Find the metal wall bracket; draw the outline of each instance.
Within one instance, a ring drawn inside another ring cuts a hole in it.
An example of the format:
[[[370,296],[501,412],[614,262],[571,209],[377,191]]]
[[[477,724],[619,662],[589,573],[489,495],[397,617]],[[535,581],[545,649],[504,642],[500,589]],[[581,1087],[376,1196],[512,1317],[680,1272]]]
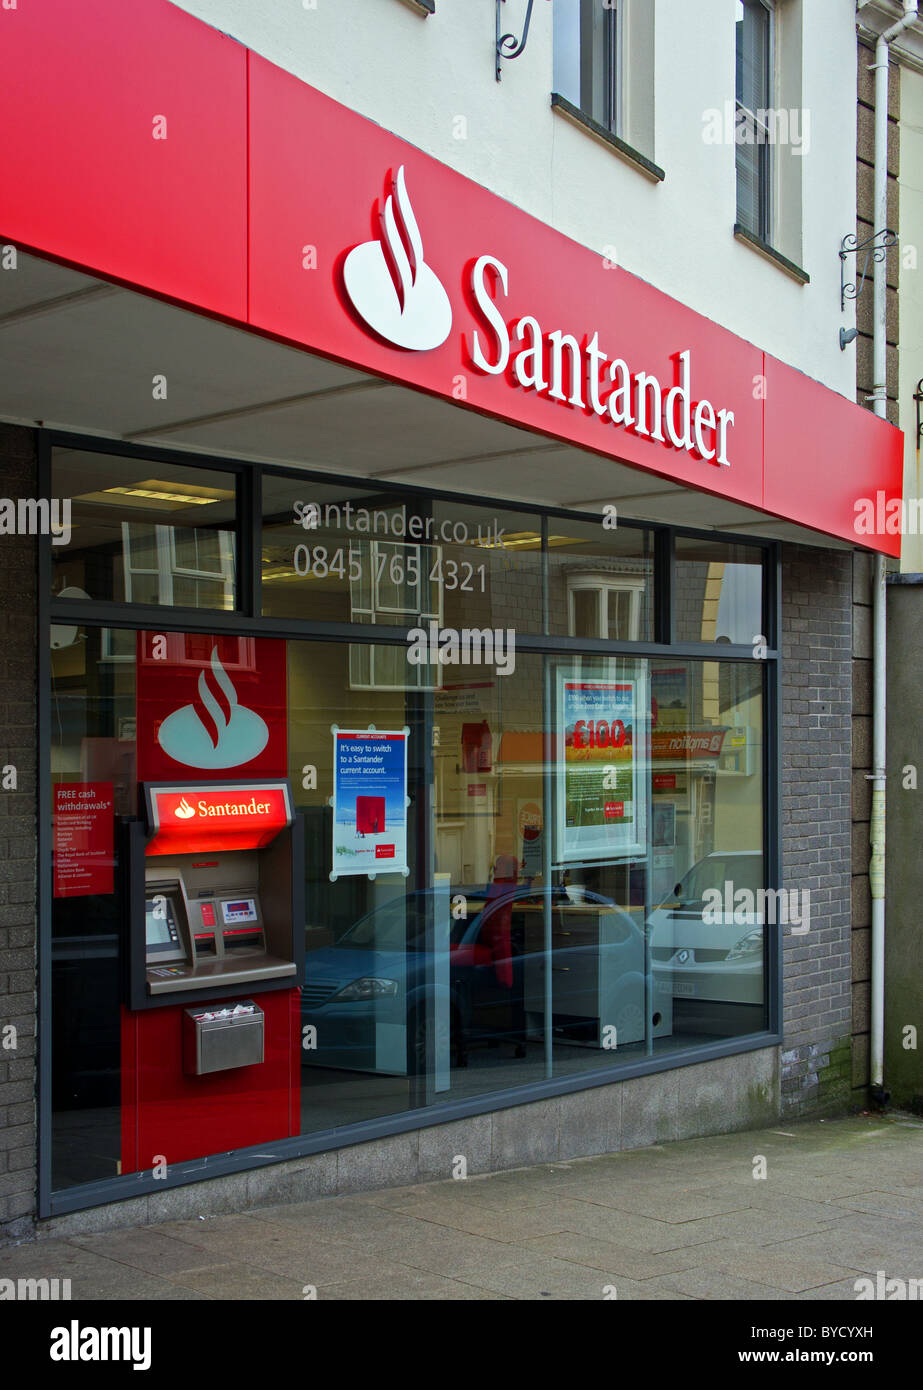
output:
[[[921,406],[923,406],[923,378],[917,383],[917,388],[913,395],[913,399],[916,407],[916,448],[919,453],[923,439],[923,419],[921,419]]]
[[[496,16],[496,81],[501,81],[501,59],[512,60],[521,55],[525,48],[527,42],[533,6],[533,0],[529,0],[521,38],[517,39],[515,35],[511,33],[501,34],[501,6],[506,0],[495,0]]]
[[[895,244],[898,239],[897,233],[886,227],[860,243],[854,234],[849,234],[842,239],[839,255],[841,262],[841,311],[845,310],[847,299],[857,299],[865,284],[870,259],[880,262],[885,259],[887,248]],[[847,256],[857,255],[856,267],[858,272],[858,254],[864,252],[861,275],[857,275],[857,281],[847,282]]]

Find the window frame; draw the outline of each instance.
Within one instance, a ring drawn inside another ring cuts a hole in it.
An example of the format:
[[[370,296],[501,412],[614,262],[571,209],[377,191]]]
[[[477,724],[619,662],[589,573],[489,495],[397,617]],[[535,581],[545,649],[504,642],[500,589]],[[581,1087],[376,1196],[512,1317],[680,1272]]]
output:
[[[608,0],[602,8],[602,99],[598,110],[593,110],[592,92],[596,54],[592,38],[592,22],[601,0],[576,0],[577,38],[578,101],[564,98],[583,115],[610,135],[623,139],[624,111],[624,14],[625,0]],[[590,31],[591,51],[587,54],[584,42],[585,31]],[[590,100],[586,101],[587,85],[590,89]],[[555,83],[555,90],[559,90],[559,84]]]
[[[121,458],[132,457],[152,464],[165,463],[207,473],[224,472],[234,489],[234,522],[222,529],[233,537],[233,550],[221,552],[229,557],[231,569],[231,606],[223,609],[194,609],[163,603],[144,605],[152,616],[150,626],[157,627],[167,615],[211,614],[215,618],[240,617],[252,611],[255,598],[260,593],[261,569],[258,555],[253,554],[251,528],[244,525],[245,511],[261,506],[261,473],[244,461],[216,456],[204,456],[156,447],[136,446],[125,442],[67,431],[38,429],[39,474],[52,496],[52,454],[54,448],[84,449]],[[52,597],[53,555],[49,547],[48,555],[40,557],[40,576],[47,585],[49,602],[104,607],[114,605],[130,609],[140,606],[132,602],[109,599],[56,600]],[[162,547],[158,546],[157,569],[132,571],[139,574],[156,575],[160,593],[163,575],[168,575],[171,595],[173,576],[203,578],[227,583],[218,572],[194,572],[170,567],[163,562]],[[131,526],[131,517],[121,519],[119,528],[123,560],[131,553],[125,549],[126,526]],[[170,559],[175,558],[175,538],[171,533],[169,544]],[[176,529],[163,523],[162,529],[172,532]],[[126,562],[126,578],[132,573]],[[149,523],[157,530],[159,523]]]
[[[605,17],[604,56],[604,75],[607,119],[604,123],[611,134],[623,138],[624,108],[624,64],[623,60],[624,10],[625,0],[610,0],[610,4],[603,11]]]
[[[735,187],[736,221],[746,232],[770,246],[774,240],[777,172],[771,140],[767,138],[753,147],[760,152],[757,160],[758,182],[758,225],[752,228],[742,218],[739,198]],[[775,69],[777,9],[775,0],[739,0],[745,15],[758,9],[765,14],[766,34],[765,105],[753,111],[742,102],[738,93],[735,74],[735,132],[742,111],[754,128],[769,133],[758,119],[757,111],[774,108],[777,83]],[[735,142],[735,184],[739,174],[739,163],[741,144]]]

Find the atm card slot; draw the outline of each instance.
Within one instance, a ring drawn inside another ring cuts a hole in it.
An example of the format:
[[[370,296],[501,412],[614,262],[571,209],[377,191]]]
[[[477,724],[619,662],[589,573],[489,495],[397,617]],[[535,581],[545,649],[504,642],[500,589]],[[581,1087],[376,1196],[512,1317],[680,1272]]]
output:
[[[235,929],[223,932],[222,937],[225,954],[229,954],[242,950],[263,949],[264,941],[262,930]]]

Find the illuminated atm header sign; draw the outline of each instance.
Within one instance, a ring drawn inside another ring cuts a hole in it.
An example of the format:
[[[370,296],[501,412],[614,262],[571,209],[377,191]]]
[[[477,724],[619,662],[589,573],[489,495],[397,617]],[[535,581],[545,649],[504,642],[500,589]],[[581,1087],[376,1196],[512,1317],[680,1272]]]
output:
[[[270,843],[280,831],[293,823],[289,782],[279,780],[254,783],[147,784],[145,791],[148,827],[152,837],[147,849],[149,855],[179,854],[260,848]]]

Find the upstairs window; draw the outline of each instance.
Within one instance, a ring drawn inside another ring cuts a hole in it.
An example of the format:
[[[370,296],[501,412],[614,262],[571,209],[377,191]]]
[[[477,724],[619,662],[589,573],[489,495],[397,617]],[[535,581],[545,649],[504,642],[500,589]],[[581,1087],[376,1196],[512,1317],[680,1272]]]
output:
[[[622,0],[553,0],[554,87],[557,93],[612,134],[622,135]]]
[[[774,5],[771,0],[737,0],[736,41],[736,126],[737,222],[744,230],[766,242],[771,242],[771,128]]]

